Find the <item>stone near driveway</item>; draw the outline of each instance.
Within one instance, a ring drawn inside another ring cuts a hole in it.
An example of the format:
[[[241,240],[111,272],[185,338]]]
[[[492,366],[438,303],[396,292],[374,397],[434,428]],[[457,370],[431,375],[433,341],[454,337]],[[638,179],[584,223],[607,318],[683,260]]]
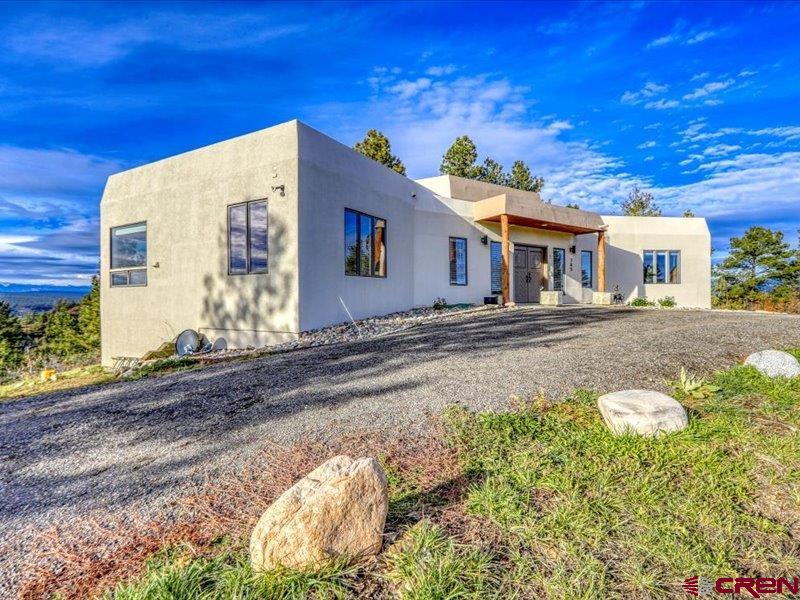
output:
[[[750,354],[745,361],[745,365],[751,365],[763,374],[769,377],[785,377],[790,378],[800,376],[800,362],[792,355],[785,352],[773,350],[767,350]]]
[[[598,400],[598,407],[607,426],[616,434],[633,433],[641,435],[650,436],[682,430],[689,424],[685,409],[673,398],[657,391],[635,389],[615,392],[601,396]]]
[[[264,512],[252,533],[250,543],[251,563],[255,571],[267,571],[280,565],[290,568],[309,570],[342,558],[355,561],[378,553],[382,546],[383,534],[388,508],[388,495],[387,480],[382,468],[373,457],[354,460],[347,456],[337,456],[325,462],[287,490]]]

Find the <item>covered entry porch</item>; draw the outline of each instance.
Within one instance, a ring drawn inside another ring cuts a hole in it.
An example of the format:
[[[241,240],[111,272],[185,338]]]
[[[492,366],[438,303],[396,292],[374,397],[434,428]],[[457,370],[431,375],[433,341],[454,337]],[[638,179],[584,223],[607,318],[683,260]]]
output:
[[[519,302],[537,302],[558,303],[554,298],[560,298],[560,293],[549,291],[553,287],[548,285],[548,247],[543,245],[522,243],[518,239],[512,240],[512,226],[515,231],[515,238],[521,237],[520,233],[529,232],[570,234],[574,236],[596,234],[596,246],[592,245],[592,251],[596,253],[596,279],[591,277],[590,287],[594,285],[591,302],[609,304],[611,295],[606,292],[606,227],[597,213],[552,205],[531,199],[531,193],[520,192],[519,194],[505,193],[478,201],[473,204],[473,216],[476,222],[487,224],[499,224],[501,243],[501,291],[503,303],[507,305]],[[574,241],[568,250],[574,255],[575,247]]]

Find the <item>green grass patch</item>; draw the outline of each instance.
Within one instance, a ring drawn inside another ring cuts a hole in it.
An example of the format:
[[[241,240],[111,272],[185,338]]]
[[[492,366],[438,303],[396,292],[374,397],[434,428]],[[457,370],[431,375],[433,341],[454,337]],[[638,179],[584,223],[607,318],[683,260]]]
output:
[[[123,583],[104,596],[105,600],[179,600],[228,599],[247,600],[251,599],[300,600],[310,598],[329,599],[333,600],[352,597],[351,584],[357,572],[356,568],[343,565],[333,565],[312,573],[283,569],[261,574],[253,572],[249,564],[246,553],[226,550],[210,558],[193,556],[187,548],[174,548],[161,553],[150,560],[143,575],[135,581]]]

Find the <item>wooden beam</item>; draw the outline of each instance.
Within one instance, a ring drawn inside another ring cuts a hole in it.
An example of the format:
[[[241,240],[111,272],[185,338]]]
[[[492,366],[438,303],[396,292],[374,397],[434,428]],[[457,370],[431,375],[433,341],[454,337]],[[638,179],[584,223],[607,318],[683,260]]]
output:
[[[606,292],[606,254],[605,231],[599,231],[598,236],[597,256],[598,258],[598,292]]]
[[[508,304],[511,302],[510,293],[510,258],[509,219],[507,214],[500,215],[502,243],[501,241],[502,264],[501,269],[501,290],[504,304]]]

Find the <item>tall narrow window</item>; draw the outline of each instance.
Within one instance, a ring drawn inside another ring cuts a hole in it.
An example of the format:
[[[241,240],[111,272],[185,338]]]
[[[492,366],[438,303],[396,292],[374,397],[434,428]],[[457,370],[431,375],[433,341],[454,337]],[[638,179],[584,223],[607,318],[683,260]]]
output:
[[[344,221],[345,274],[355,276],[378,277],[386,277],[387,234],[386,220],[345,208]]]
[[[491,285],[491,294],[501,294],[502,262],[502,245],[500,242],[492,241],[490,249]]]
[[[643,253],[643,283],[674,284],[680,284],[680,251],[674,250],[645,250]]]
[[[593,259],[591,251],[583,250],[581,252],[581,270],[582,288],[592,288],[593,284]]]
[[[268,222],[267,201],[260,200],[228,206],[228,246],[229,260],[228,271],[230,275],[268,273]]]
[[[465,238],[449,237],[449,257],[450,285],[467,285],[467,241]]]
[[[143,286],[147,284],[147,226],[145,222],[111,228],[110,269],[110,280],[112,286]]]
[[[564,291],[565,259],[565,250],[561,248],[553,248],[553,291]]]

